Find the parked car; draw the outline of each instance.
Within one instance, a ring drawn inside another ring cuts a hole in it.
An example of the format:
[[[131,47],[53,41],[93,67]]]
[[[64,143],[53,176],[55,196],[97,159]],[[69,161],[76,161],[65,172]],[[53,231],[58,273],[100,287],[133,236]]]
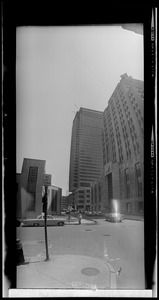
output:
[[[96,211],[97,216],[98,215],[101,215],[103,213],[100,211]]]
[[[123,218],[124,220],[124,215],[119,213],[109,213],[105,215],[106,219],[106,221],[113,222],[122,222]]]
[[[45,220],[44,216],[43,215],[39,215],[38,217],[37,215],[37,218],[30,219],[26,219],[22,221],[21,225],[22,227],[27,226],[44,226]],[[47,215],[47,226],[62,226],[64,225],[66,220],[63,218],[59,218],[59,217],[57,218],[51,215]]]

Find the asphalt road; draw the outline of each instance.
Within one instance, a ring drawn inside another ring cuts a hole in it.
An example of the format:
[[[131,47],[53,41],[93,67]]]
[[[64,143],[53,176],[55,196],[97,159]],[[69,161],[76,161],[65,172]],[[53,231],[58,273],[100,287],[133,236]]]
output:
[[[90,256],[90,257],[99,258],[107,262],[112,265],[116,272],[120,269],[121,271],[116,281],[118,289],[145,289],[144,276],[144,221],[125,220],[121,223],[113,223],[107,222],[103,219],[97,219],[97,225],[66,225],[62,227],[48,227],[47,231],[48,235],[48,245],[49,255],[63,255],[68,254]],[[17,227],[17,237],[22,241],[25,260],[27,257],[38,256],[45,253],[45,241],[44,228],[42,227],[23,228]]]

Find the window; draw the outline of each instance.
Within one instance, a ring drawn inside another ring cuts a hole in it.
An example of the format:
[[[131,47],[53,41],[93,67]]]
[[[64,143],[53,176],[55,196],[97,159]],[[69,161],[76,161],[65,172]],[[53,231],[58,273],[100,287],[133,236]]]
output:
[[[38,169],[38,167],[30,166],[32,167],[29,167],[28,182],[28,183],[35,182],[37,181]]]
[[[97,201],[97,188],[95,184],[95,204]]]
[[[133,211],[133,204],[131,203],[126,203],[126,209],[127,213],[132,213]]]
[[[112,174],[108,174],[107,176],[108,180],[108,201],[109,201],[113,198],[113,194],[112,179]]]
[[[79,195],[79,198],[84,198],[84,195]]]
[[[138,163],[135,165],[136,175],[137,189],[137,196],[140,196],[138,197],[142,196],[143,192],[142,191],[142,181],[141,172],[140,163]]]
[[[77,208],[77,210],[82,209],[85,207],[82,205],[78,205]]]
[[[129,168],[125,169],[125,177],[126,191],[126,198],[130,198],[130,186],[129,173],[129,169],[127,169]]]
[[[77,202],[81,203],[84,203],[84,200],[80,200]]]
[[[90,185],[90,183],[83,183],[83,182],[79,185],[82,187],[89,187]]]

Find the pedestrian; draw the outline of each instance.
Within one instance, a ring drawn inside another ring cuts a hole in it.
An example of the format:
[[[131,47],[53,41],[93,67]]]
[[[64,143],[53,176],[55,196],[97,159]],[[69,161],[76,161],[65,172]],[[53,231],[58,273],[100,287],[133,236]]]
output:
[[[81,224],[82,215],[80,211],[78,217],[79,224]]]

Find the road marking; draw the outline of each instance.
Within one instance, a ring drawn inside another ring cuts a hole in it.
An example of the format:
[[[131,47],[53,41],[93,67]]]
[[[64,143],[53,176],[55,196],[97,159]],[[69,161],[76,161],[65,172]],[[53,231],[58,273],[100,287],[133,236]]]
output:
[[[108,251],[106,247],[106,242],[104,242],[104,257],[105,259],[109,259]]]

